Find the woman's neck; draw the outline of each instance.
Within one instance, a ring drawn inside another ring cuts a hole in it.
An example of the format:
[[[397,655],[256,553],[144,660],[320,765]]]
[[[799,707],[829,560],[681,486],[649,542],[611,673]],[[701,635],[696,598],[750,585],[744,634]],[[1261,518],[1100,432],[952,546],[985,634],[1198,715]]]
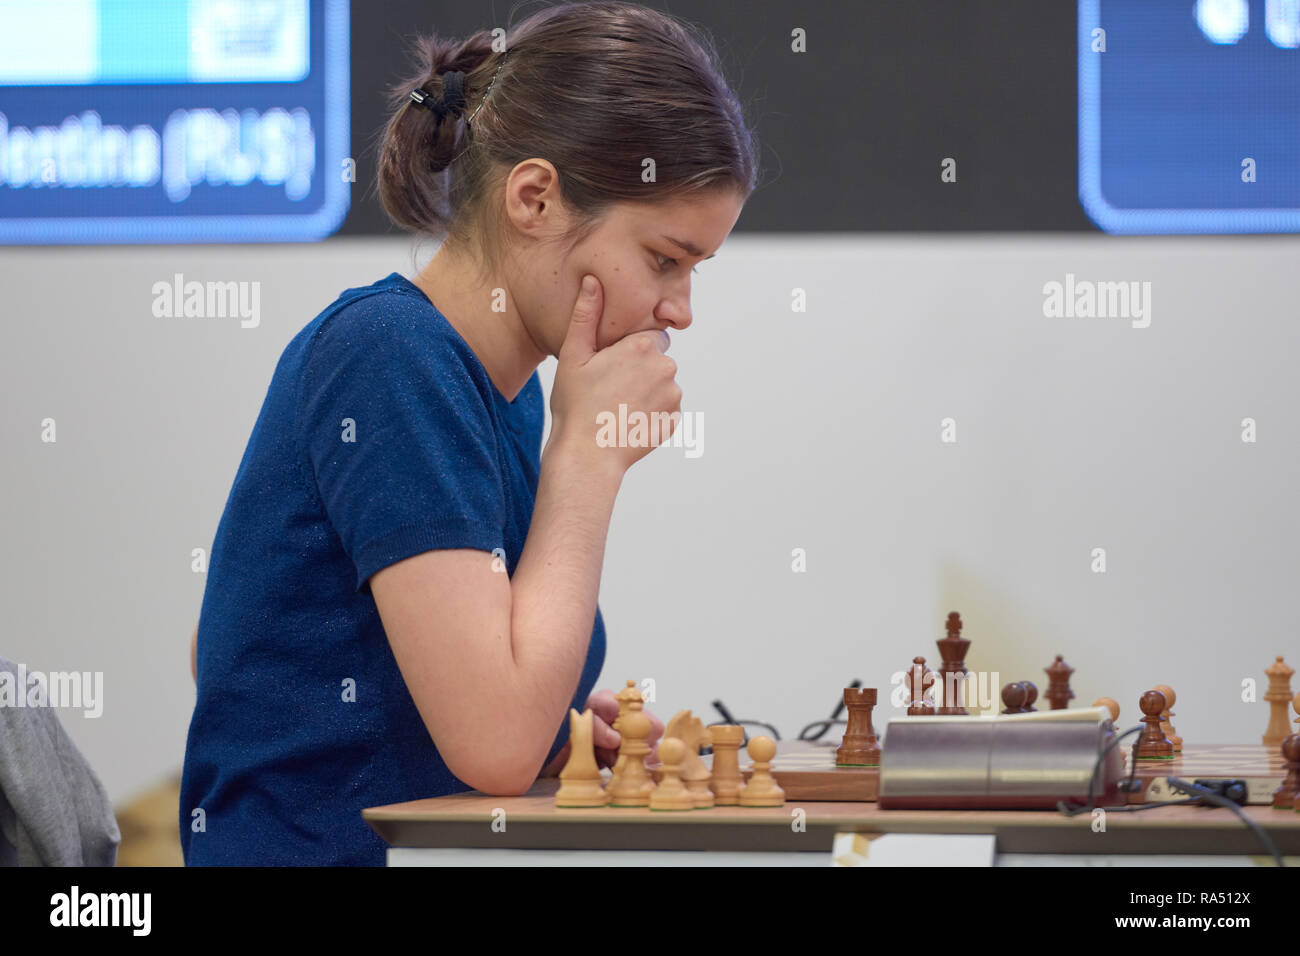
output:
[[[536,345],[525,326],[507,282],[491,275],[485,284],[473,284],[473,278],[478,272],[477,264],[466,260],[445,243],[425,268],[412,280],[424,293],[470,347],[484,367],[497,390],[509,401],[513,402],[547,354]],[[504,290],[504,311],[493,311],[492,306],[503,297],[493,294],[497,289]]]

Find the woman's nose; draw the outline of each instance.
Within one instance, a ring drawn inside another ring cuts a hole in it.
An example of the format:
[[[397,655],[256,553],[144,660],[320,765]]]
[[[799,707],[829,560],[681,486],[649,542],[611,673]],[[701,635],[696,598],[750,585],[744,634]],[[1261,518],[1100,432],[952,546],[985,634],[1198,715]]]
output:
[[[672,327],[680,331],[686,329],[692,324],[693,318],[688,298],[684,303],[678,303],[668,302],[661,311],[659,317],[660,321],[669,323]]]

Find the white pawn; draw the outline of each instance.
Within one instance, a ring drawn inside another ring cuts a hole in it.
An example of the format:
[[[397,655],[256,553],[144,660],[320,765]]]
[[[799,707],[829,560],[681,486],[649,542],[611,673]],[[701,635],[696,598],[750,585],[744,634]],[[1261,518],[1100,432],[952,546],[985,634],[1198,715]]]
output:
[[[682,762],[686,754],[686,747],[680,739],[673,737],[665,737],[659,742],[658,751],[662,766],[662,777],[649,799],[650,810],[674,811],[694,809],[695,800],[680,778]]]
[[[779,807],[785,804],[784,792],[771,773],[771,762],[776,752],[775,742],[769,736],[759,735],[750,740],[747,750],[753,762],[751,780],[741,788],[739,796],[739,805],[749,807]]]

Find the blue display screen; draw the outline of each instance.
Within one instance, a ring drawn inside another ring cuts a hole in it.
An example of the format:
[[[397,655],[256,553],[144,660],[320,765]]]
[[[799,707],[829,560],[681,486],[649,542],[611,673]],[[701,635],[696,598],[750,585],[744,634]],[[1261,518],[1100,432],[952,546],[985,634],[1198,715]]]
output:
[[[1079,7],[1079,192],[1084,209],[1103,230],[1120,233],[1300,232],[1300,0],[1084,0]]]
[[[0,0],[0,243],[243,242],[320,240],[337,229],[348,210],[350,182],[348,7],[346,0]]]

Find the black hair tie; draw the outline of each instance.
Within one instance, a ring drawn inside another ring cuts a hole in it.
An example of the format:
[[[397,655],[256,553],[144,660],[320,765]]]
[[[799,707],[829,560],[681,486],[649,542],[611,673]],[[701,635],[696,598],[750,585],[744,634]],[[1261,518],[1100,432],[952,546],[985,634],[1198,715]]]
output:
[[[465,73],[461,71],[449,71],[442,74],[443,86],[442,98],[436,99],[423,89],[418,88],[411,91],[410,97],[413,102],[432,111],[440,121],[449,113],[456,115],[462,114],[466,101],[464,90]]]
[[[464,91],[465,73],[461,71],[449,71],[443,75],[443,90],[442,103],[446,110],[459,115],[463,112],[466,101]]]

